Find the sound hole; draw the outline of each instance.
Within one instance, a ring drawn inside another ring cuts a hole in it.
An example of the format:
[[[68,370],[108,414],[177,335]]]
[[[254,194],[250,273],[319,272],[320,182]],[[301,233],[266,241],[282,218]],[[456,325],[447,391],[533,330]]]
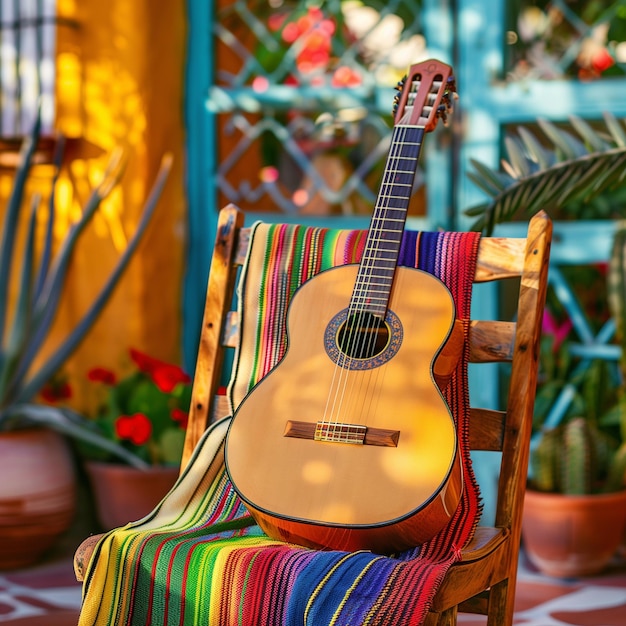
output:
[[[386,323],[380,318],[368,312],[360,312],[349,316],[340,326],[337,333],[337,341],[339,349],[350,358],[361,359],[368,359],[379,355],[388,346],[390,332]]]

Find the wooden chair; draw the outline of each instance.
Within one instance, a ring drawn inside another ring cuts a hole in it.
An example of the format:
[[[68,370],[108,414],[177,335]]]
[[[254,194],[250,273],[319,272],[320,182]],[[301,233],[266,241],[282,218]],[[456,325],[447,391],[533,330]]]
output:
[[[526,238],[483,237],[480,245],[475,283],[514,278],[520,279],[516,322],[472,320],[470,334],[470,360],[474,363],[512,362],[506,410],[500,411],[471,407],[470,442],[472,450],[501,451],[502,457],[494,528],[479,526],[471,543],[462,553],[462,561],[452,566],[437,593],[425,624],[442,626],[456,624],[457,611],[488,615],[488,626],[504,626],[512,624],[523,505],[537,373],[541,321],[546,291],[552,224],[543,212],[531,220]],[[183,462],[183,468],[208,424],[229,412],[225,397],[217,394],[226,350],[238,345],[237,313],[231,309],[238,272],[245,259],[249,232],[243,225],[244,215],[231,204],[220,212],[216,239],[210,271]],[[85,541],[77,551],[75,562],[77,578],[81,581],[97,537]]]

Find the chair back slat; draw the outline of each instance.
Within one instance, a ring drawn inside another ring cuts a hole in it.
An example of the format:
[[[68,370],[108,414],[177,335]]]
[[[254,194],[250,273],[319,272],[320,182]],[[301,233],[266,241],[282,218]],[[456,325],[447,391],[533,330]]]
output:
[[[471,407],[470,412],[469,435],[469,444],[471,450],[492,451],[502,451],[504,436],[506,413],[501,411]]]
[[[523,271],[524,263],[524,254],[526,243],[525,238],[513,238],[490,237],[481,239],[477,263],[475,282],[479,283],[508,278],[519,277]]]
[[[512,361],[516,326],[514,322],[495,320],[472,320],[470,327],[470,362],[477,363],[508,362]]]

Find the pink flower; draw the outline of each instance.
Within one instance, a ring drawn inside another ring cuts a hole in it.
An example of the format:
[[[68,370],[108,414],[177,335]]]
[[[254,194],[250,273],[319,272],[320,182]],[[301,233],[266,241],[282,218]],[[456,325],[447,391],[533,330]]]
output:
[[[342,66],[337,68],[333,74],[331,84],[334,87],[352,87],[360,85],[362,82],[361,76],[358,72],[347,66]]]
[[[547,335],[552,335],[554,339],[553,351],[556,352],[562,343],[568,336],[573,326],[571,321],[569,318],[559,324],[549,310],[545,310],[542,320],[542,332]]]

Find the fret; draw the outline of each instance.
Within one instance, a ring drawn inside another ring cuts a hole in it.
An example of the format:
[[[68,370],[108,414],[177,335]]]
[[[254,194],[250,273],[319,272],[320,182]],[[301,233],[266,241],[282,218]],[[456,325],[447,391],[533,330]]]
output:
[[[424,132],[423,127],[413,126],[396,126],[393,131],[390,151],[367,237],[365,246],[350,304],[358,310],[364,310],[384,317],[388,304],[406,219]]]
[[[378,276],[378,278],[382,279],[381,281],[373,283],[369,279],[367,285],[363,285],[360,289],[355,289],[355,296],[361,293],[361,294],[367,292],[365,291],[374,287],[381,287],[380,291],[384,292],[389,283],[388,279],[393,277]]]
[[[369,256],[361,261],[364,266],[364,272],[366,272],[369,278],[376,274],[375,269],[377,269],[381,272],[392,271],[395,269],[395,260],[393,254],[381,255],[370,254]],[[380,260],[380,266],[375,262]]]
[[[380,275],[379,274],[376,278],[380,279],[376,283],[372,283],[372,277],[368,277],[367,283],[361,285],[354,290],[354,295],[365,293],[367,290],[371,290],[375,285],[381,288],[378,291],[385,292],[388,285],[393,277],[393,273],[388,276]]]
[[[390,220],[384,219],[379,220],[371,226],[379,231],[377,233],[378,238],[381,235],[392,235],[397,233],[398,228],[397,225],[400,221],[402,227],[405,221],[404,219],[399,220],[395,218],[388,219]],[[387,224],[390,228],[384,228]],[[401,231],[404,228],[400,228]]]
[[[374,296],[366,298],[361,297],[359,304],[373,304],[378,301],[379,302],[383,304],[387,302],[387,298],[384,296]]]
[[[384,248],[380,247],[376,250],[363,257],[364,263],[381,257],[381,261],[389,260],[393,260],[394,253],[398,251],[398,248],[395,246],[391,248]],[[391,257],[388,255],[391,254]]]
[[[386,210],[386,212],[390,214],[389,216],[379,217],[372,220],[371,224],[383,223],[387,221],[396,222],[400,221],[405,222],[405,212],[402,207],[391,207],[379,206],[378,208],[381,210]],[[396,212],[400,212],[400,217],[395,217]]]
[[[401,200],[405,202],[407,202],[409,198],[406,196],[402,196],[390,194],[381,194],[380,199],[392,200],[396,201]],[[397,209],[403,207],[399,207],[395,206],[397,207],[390,207]],[[379,208],[388,208],[383,206]]]
[[[390,250],[396,248],[400,244],[394,240],[381,237],[377,242],[375,250],[373,252],[377,250]],[[380,233],[385,236],[389,236],[393,232],[388,230]],[[363,255],[366,257],[366,254]]]

